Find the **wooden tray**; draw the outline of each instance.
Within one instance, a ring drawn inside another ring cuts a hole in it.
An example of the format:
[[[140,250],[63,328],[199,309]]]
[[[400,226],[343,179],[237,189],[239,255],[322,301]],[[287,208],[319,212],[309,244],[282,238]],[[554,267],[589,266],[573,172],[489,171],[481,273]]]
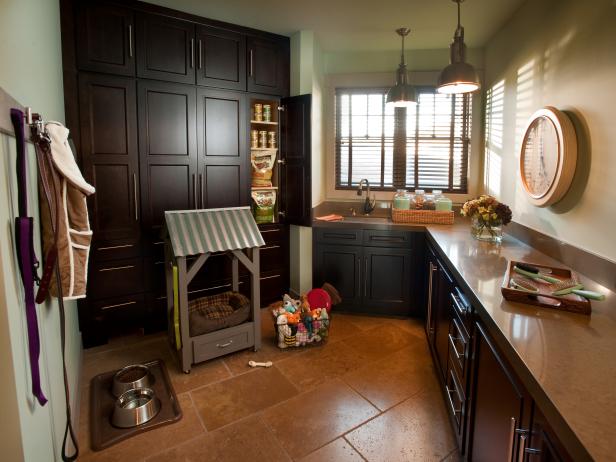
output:
[[[510,288],[510,282],[512,275],[525,280],[524,276],[516,274],[513,269],[517,263],[525,263],[538,268],[551,276],[564,280],[573,278],[579,279],[575,273],[568,269],[548,266],[532,263],[513,261],[509,261],[508,267],[502,284],[501,291],[504,298],[510,301],[535,305],[560,310],[589,315],[591,312],[591,305],[589,300],[581,296],[573,294],[558,296],[551,295],[554,289],[552,284],[545,282],[535,281],[531,281],[539,290],[538,294],[528,293]]]
[[[113,411],[116,399],[111,392],[112,378],[116,371],[112,371],[95,376],[91,381],[90,418],[91,447],[95,452],[113,445],[134,435],[172,423],[181,419],[182,412],[163,360],[157,359],[142,364],[147,365],[154,378],[152,388],[161,402],[161,410],[153,419],[139,426],[130,428],[116,428],[111,423],[111,415]]]

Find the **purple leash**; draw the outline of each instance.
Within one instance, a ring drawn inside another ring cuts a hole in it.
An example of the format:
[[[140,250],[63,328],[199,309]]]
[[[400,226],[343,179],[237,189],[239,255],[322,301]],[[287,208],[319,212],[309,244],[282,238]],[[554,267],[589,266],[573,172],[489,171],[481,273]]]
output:
[[[37,271],[39,263],[34,252],[33,235],[33,218],[28,216],[27,207],[27,181],[26,158],[24,130],[24,115],[22,111],[17,109],[11,109],[11,118],[14,128],[17,145],[17,168],[19,216],[15,218],[15,230],[19,269],[24,287],[30,364],[32,380],[32,392],[42,407],[46,404],[47,400],[41,388],[39,367],[40,341],[35,301],[34,284],[38,280]]]

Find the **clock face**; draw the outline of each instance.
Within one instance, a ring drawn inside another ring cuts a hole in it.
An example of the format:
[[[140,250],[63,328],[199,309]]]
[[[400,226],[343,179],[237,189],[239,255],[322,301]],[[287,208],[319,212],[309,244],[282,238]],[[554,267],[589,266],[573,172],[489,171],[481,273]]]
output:
[[[521,159],[522,177],[525,187],[530,196],[534,198],[540,198],[545,196],[551,189],[556,179],[560,160],[558,132],[554,124],[548,117],[540,116],[533,120],[527,130],[524,142],[523,151],[523,159]]]

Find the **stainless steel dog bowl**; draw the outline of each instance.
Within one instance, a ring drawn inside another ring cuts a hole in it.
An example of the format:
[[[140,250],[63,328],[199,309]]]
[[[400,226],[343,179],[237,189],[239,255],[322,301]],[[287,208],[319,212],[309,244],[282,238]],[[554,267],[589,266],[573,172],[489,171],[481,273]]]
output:
[[[111,423],[115,426],[121,428],[129,428],[137,426],[149,421],[157,415],[161,407],[161,402],[155,395],[154,391],[149,388],[136,388],[125,392],[117,399],[115,405]]]
[[[127,391],[138,388],[149,388],[152,384],[152,378],[149,370],[147,366],[139,364],[127,366],[121,369],[113,375],[112,390],[113,395],[117,398]]]

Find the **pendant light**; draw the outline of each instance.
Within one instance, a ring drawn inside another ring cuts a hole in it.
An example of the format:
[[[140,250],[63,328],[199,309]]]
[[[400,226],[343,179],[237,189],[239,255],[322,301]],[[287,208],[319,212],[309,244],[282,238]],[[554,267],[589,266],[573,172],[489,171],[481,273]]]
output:
[[[404,42],[405,38],[410,32],[410,28],[400,28],[395,31],[402,39],[402,44],[401,61],[397,70],[396,77],[396,84],[388,92],[386,98],[386,104],[398,107],[410,107],[416,105],[416,95],[414,87],[408,83],[408,79],[407,70],[404,57]]]
[[[480,84],[478,74],[472,65],[465,62],[466,58],[466,46],[464,42],[464,29],[460,23],[460,4],[465,0],[451,0],[457,4],[458,12],[458,22],[454,37],[450,47],[450,64],[440,73],[438,84],[438,92],[448,94],[458,94],[474,92],[480,88]]]

